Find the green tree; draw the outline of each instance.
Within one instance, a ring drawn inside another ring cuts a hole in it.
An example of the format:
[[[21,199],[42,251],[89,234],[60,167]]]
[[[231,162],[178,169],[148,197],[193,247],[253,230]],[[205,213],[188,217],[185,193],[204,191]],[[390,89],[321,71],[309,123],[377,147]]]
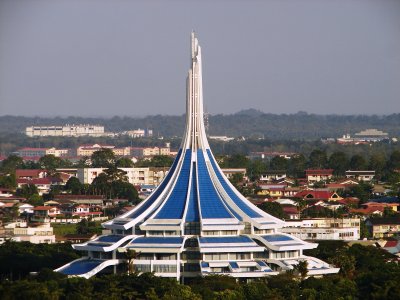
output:
[[[333,169],[334,171],[333,170],[334,175],[338,176],[342,176],[344,175],[346,170],[348,170],[349,165],[349,161],[347,156],[344,152],[340,151],[339,151],[332,153],[330,157],[329,156],[328,164],[329,168]]]
[[[280,219],[287,219],[288,216],[287,216],[283,210],[281,205],[279,203],[275,202],[265,202],[260,205],[260,209],[271,215]]]
[[[371,170],[375,170],[377,178],[379,179],[383,174],[385,169],[386,163],[386,159],[383,153],[375,153],[371,155],[369,160],[369,164],[368,168]]]
[[[399,150],[394,150],[390,156],[388,163],[388,168],[391,170],[400,169],[400,152]]]
[[[342,251],[338,252],[334,257],[330,259],[330,262],[334,264],[336,266],[340,268],[340,274],[345,277],[350,279],[354,277],[356,269],[355,266],[356,260],[354,256],[348,255],[348,248],[344,248],[346,249],[342,249]]]
[[[22,188],[18,188],[16,192],[17,195],[26,198],[28,198],[33,195],[38,195],[38,191],[37,187],[33,184],[25,184],[20,187]]]
[[[11,155],[6,158],[6,159],[2,161],[1,166],[1,171],[3,171],[5,173],[14,173],[16,169],[21,168],[24,166],[23,159],[20,157],[15,155]]]
[[[32,205],[35,206],[40,206],[44,205],[44,202],[42,197],[37,194],[32,194],[32,195],[28,197],[28,201],[27,202]]]
[[[0,175],[0,187],[5,188],[11,189],[15,189],[17,185],[16,181],[16,177],[14,173],[10,173],[5,175]]]
[[[327,155],[325,151],[319,149],[315,149],[310,153],[309,160],[309,167],[312,168],[325,168],[325,167],[327,163]]]
[[[120,158],[116,161],[116,167],[121,168],[130,168],[134,166],[133,162],[130,158],[124,157]]]
[[[107,182],[110,183],[117,181],[127,182],[128,181],[128,177],[126,176],[127,172],[117,168],[118,167],[112,166],[105,170],[104,170],[103,174],[105,174],[107,179]]]
[[[263,173],[267,170],[266,165],[261,159],[257,159],[250,161],[247,168],[247,173],[251,181],[255,181],[259,179],[262,173]]]
[[[151,166],[156,167],[170,167],[172,164],[174,159],[170,156],[164,155],[156,155],[152,158],[151,162]]]
[[[115,165],[115,161],[116,159],[114,153],[111,149],[107,148],[104,148],[94,152],[91,156],[91,163],[92,167],[101,168],[109,168],[114,166]]]
[[[65,189],[73,194],[81,194],[83,189],[83,185],[79,180],[79,179],[73,176],[71,177],[70,177],[66,183],[65,188]]]
[[[112,190],[114,193],[115,197],[122,199],[126,199],[133,203],[133,204],[137,204],[140,200],[139,197],[138,192],[135,187],[131,184],[127,182],[119,181],[114,181],[112,184]]]
[[[288,171],[289,175],[294,177],[296,178],[301,176],[306,168],[307,161],[304,155],[302,154],[298,154],[300,155],[296,155],[289,160],[288,163]]]
[[[350,188],[346,193],[346,196],[355,197],[359,198],[361,200],[360,203],[360,204],[364,203],[369,199],[371,198],[372,192],[372,187],[369,183],[361,182],[359,184],[351,187]]]
[[[307,260],[300,260],[297,265],[294,266],[294,269],[296,273],[298,273],[301,278],[301,280],[304,280],[306,277],[308,273],[308,264]]]
[[[63,165],[63,161],[62,159],[51,154],[43,156],[39,160],[39,164],[41,168],[47,170],[49,174],[54,175],[56,169],[62,167]]]
[[[356,154],[352,156],[350,160],[350,164],[349,165],[351,170],[366,170],[367,168],[367,162],[363,156],[358,154]]]
[[[130,275],[134,273],[134,260],[138,258],[140,254],[140,253],[133,249],[126,249],[125,255],[128,263],[128,274]]]
[[[276,156],[272,158],[270,162],[270,168],[273,170],[284,170],[286,171],[288,166],[288,162],[286,158],[280,156]]]
[[[229,156],[224,158],[221,164],[221,167],[224,168],[247,168],[250,162],[250,161],[245,155],[241,154],[235,154],[231,156]]]

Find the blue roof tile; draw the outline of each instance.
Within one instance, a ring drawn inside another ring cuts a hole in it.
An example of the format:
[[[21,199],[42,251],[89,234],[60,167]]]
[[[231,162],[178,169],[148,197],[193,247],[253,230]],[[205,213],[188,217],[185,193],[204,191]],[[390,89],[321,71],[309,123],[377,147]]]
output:
[[[175,185],[170,195],[167,199],[164,205],[154,218],[157,219],[181,219],[183,216],[190,177],[191,155],[191,150],[186,150],[184,158],[181,169],[179,171],[179,175]]]
[[[193,162],[192,171],[193,172],[192,176],[192,180],[190,193],[187,211],[186,218],[186,222],[197,222],[200,220],[198,203],[197,188],[197,177],[196,166],[195,162]]]
[[[261,236],[268,242],[275,242],[290,241],[295,240],[289,236],[277,234],[272,234],[274,235],[267,235]]]
[[[72,262],[69,266],[59,271],[63,274],[68,275],[79,275],[84,274],[92,270],[105,261],[101,260],[81,260],[80,261]]]
[[[232,188],[228,185],[224,176],[219,170],[217,166],[214,158],[212,154],[210,149],[207,149],[207,153],[209,157],[214,170],[221,184],[226,192],[234,202],[243,212],[249,216],[249,217],[254,218],[262,217],[261,215],[254,210],[247,204],[241,199],[239,197]]]
[[[127,217],[133,218],[136,218],[149,208],[155,201],[164,189],[170,180],[170,179],[176,168],[178,162],[182,153],[182,149],[180,149],[173,164],[170,169],[168,173],[162,182],[159,186],[153,193],[150,197],[146,199],[144,203],[136,210],[131,214]]]
[[[209,218],[233,218],[228,209],[224,205],[220,197],[213,184],[208,171],[205,160],[202,150],[197,150],[197,160],[199,189],[200,201],[201,216],[206,219]]]

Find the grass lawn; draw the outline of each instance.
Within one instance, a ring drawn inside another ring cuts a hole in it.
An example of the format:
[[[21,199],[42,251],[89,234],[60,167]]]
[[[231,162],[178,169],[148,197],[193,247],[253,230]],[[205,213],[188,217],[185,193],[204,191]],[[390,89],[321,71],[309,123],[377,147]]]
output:
[[[52,224],[53,230],[54,228],[54,233],[57,237],[61,237],[67,234],[76,234],[77,224]]]

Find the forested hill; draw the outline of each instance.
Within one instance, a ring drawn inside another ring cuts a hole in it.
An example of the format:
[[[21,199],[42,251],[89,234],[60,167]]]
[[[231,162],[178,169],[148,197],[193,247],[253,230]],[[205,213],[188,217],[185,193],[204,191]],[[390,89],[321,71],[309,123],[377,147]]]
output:
[[[341,136],[346,133],[352,134],[368,128],[374,128],[388,132],[391,136],[400,137],[400,113],[383,116],[349,115],[318,115],[301,112],[294,114],[267,114],[252,109],[229,115],[209,115],[209,135],[244,136],[261,136],[272,139],[311,139]],[[181,136],[184,130],[185,116],[153,115],[155,116],[137,117],[88,118],[84,117],[56,117],[52,118],[36,117],[4,116],[0,116],[0,132],[24,132],[26,126],[37,125],[91,124],[105,125],[106,131],[116,132],[141,128],[152,128],[155,135],[170,137],[171,136]]]

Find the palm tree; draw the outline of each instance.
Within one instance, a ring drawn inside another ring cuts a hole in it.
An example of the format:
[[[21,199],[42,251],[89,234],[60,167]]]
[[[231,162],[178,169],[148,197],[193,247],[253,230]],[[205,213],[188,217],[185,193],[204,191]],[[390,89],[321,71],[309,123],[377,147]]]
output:
[[[125,253],[126,257],[128,261],[128,274],[130,275],[134,273],[133,263],[136,258],[142,253],[132,249],[127,249],[127,251]]]
[[[297,265],[294,266],[295,271],[300,275],[302,281],[303,280],[306,278],[308,271],[308,262],[305,260],[301,260],[303,261],[299,261]]]

